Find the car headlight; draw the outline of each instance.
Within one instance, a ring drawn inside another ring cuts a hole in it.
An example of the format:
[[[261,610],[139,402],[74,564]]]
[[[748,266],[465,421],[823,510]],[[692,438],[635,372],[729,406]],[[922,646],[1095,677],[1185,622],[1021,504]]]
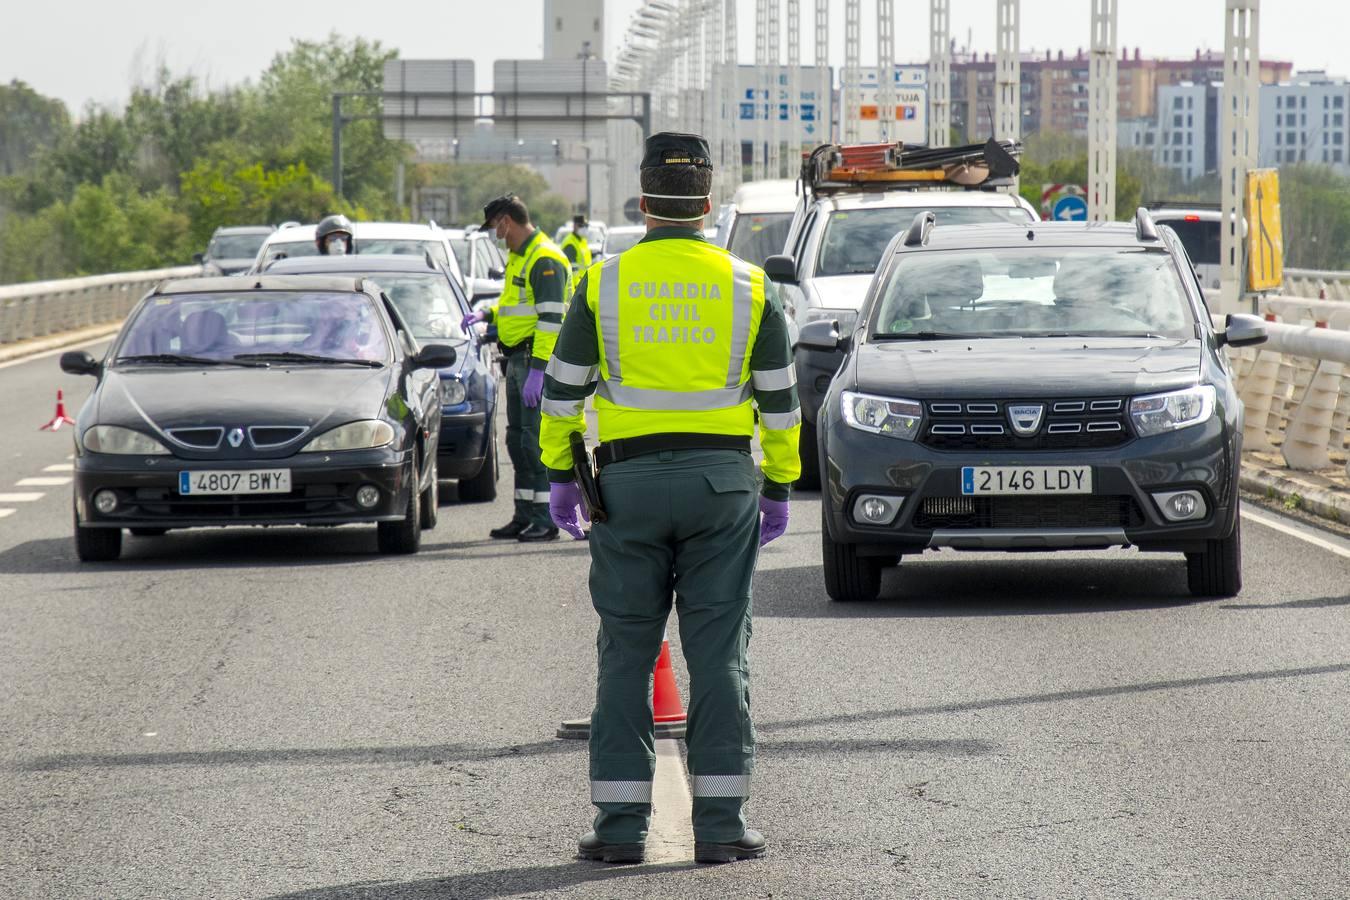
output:
[[[307,443],[300,452],[325,452],[374,448],[388,444],[394,440],[394,430],[388,423],[377,420],[363,420],[345,424],[329,430]]]
[[[912,441],[917,436],[922,419],[922,407],[920,403],[910,400],[880,397],[843,390],[841,394],[841,409],[844,420],[851,427],[868,432]]]
[[[1213,415],[1216,401],[1216,391],[1212,385],[1200,385],[1182,390],[1133,398],[1130,403],[1130,414],[1137,432],[1142,436],[1151,436],[1203,423]]]
[[[119,426],[105,425],[96,425],[86,430],[82,436],[82,445],[85,450],[96,453],[130,455],[167,455],[171,451],[156,439],[141,432]]]
[[[441,404],[445,406],[454,406],[464,402],[467,395],[465,386],[458,378],[447,377],[440,380],[439,390]]]

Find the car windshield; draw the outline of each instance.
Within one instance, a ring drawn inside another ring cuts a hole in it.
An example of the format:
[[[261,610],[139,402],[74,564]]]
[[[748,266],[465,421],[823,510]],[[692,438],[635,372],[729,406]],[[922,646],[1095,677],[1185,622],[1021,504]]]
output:
[[[942,251],[901,254],[880,293],[872,336],[884,338],[918,338],[951,335],[990,337],[1062,335],[1085,336],[1154,336],[1181,339],[1193,337],[1194,320],[1177,270],[1166,252],[1119,248],[1071,249],[1052,248],[1040,249],[1019,248],[975,251]]]
[[[732,226],[727,248],[733,254],[755,265],[762,265],[769,255],[782,254],[793,214],[789,212],[775,213],[747,213],[739,215]],[[880,250],[877,255],[879,260]]]
[[[223,234],[214,236],[210,242],[206,256],[212,259],[253,259],[268,236],[267,232],[253,234]]]
[[[632,232],[611,232],[606,239],[605,254],[613,255],[624,252],[632,248],[645,237],[645,229]]]
[[[144,356],[177,355],[226,361],[242,354],[298,353],[339,360],[386,361],[389,350],[379,312],[368,296],[356,293],[285,291],[250,291],[164,295],[152,297],[126,326],[116,353],[118,358]]]
[[[461,271],[467,273],[472,272],[471,260],[470,256],[471,252],[471,243],[468,237],[451,238],[449,242],[454,253],[457,262]]]
[[[883,252],[895,234],[908,228],[922,208],[907,207],[883,207],[835,211],[829,215],[822,240],[816,272],[817,276],[872,274],[879,265]],[[929,207],[936,215],[937,226],[1011,222],[1017,224],[1033,221],[1031,215],[1019,206],[983,207],[962,206],[958,207]]]
[[[1221,231],[1219,222],[1180,218],[1175,219],[1155,218],[1156,224],[1165,225],[1174,230],[1186,250],[1188,256],[1194,265],[1219,265],[1221,253],[1220,247]]]
[[[433,259],[448,268],[452,265],[443,242],[438,240],[358,238],[355,243],[357,254],[386,255],[404,255],[423,256],[430,251]],[[267,249],[267,259],[275,259],[284,256],[288,258],[319,256],[317,245],[312,241],[273,242]]]
[[[370,276],[385,292],[397,308],[417,340],[441,341],[463,337],[460,326],[463,316],[459,303],[446,278],[442,275],[389,273],[378,272]]]

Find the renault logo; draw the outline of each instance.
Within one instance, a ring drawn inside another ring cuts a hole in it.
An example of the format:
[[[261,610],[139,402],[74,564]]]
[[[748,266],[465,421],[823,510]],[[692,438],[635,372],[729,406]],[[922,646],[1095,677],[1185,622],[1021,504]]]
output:
[[[1037,432],[1041,424],[1045,408],[1043,404],[1008,405],[1008,417],[1014,432],[1020,436],[1031,436]]]
[[[244,438],[244,432],[242,428],[235,428],[230,430],[227,436],[227,440],[231,447],[236,448],[240,447]]]

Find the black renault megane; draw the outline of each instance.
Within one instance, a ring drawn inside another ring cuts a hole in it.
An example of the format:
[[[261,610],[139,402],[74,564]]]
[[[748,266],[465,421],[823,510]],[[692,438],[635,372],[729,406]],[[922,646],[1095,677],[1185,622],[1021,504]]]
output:
[[[1223,347],[1258,343],[1266,338],[1263,322],[1251,316],[1230,316],[1225,331],[1216,331],[1181,242],[1141,211],[1134,224],[1047,224],[935,227],[932,213],[920,214],[884,255],[855,329],[841,335],[836,322],[818,321],[803,326],[798,345],[818,352],[826,378],[833,372],[832,354],[842,346],[848,352],[822,407],[818,450],[823,474],[823,562],[827,591],[835,600],[871,600],[879,594],[881,569],[930,549],[1036,551],[1132,546],[1141,550],[1185,553],[1190,590],[1200,596],[1232,596],[1241,586],[1238,476],[1243,410]]]
[[[144,537],[174,528],[211,526],[376,524],[379,550],[390,553],[417,552],[421,531],[435,526],[440,399],[436,369],[453,364],[456,350],[439,344],[420,348],[393,304],[372,284],[359,278],[307,276],[252,276],[242,278],[196,278],[161,284],[136,306],[101,362],[85,352],[67,352],[60,360],[65,372],[95,375],[99,382],[76,419],[75,546],[82,561],[111,560],[120,554],[123,529]]]

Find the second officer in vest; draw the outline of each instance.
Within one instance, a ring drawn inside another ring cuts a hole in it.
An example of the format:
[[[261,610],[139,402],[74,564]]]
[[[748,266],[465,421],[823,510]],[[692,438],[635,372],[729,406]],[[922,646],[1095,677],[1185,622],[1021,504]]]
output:
[[[526,205],[515,195],[505,195],[484,206],[484,230],[494,230],[510,249],[502,295],[497,305],[486,312],[475,313],[464,319],[465,330],[482,320],[496,321],[499,343],[506,360],[507,448],[515,473],[515,507],[512,521],[490,532],[491,537],[529,542],[557,540],[558,530],[548,515],[548,478],[540,459],[539,439],[540,405],[544,382],[544,370],[560,330],[571,280],[570,266],[561,251],[531,223]]]
[[[789,485],[799,476],[800,411],[783,307],[762,270],[705,241],[699,228],[710,207],[711,167],[707,143],[699,136],[661,132],[646,142],[640,178],[648,232],[638,245],[591,268],[581,280],[547,370],[541,442],[552,485],[550,511],[557,525],[581,537],[569,444],[573,432],[584,432],[583,404],[593,392],[599,428],[599,493],[607,517],[590,531],[590,592],[600,619],[597,697],[590,730],[590,798],[598,810],[593,831],[580,840],[582,858],[628,863],[643,859],[655,765],[651,680],[673,598],[691,681],[687,737],[696,861],[725,862],[762,855],[765,839],[746,825],[742,806],[748,797],[755,742],[749,712],[747,647],[750,634],[750,588],[758,549],[787,529]],[[758,472],[750,451],[757,421],[764,459]]]

